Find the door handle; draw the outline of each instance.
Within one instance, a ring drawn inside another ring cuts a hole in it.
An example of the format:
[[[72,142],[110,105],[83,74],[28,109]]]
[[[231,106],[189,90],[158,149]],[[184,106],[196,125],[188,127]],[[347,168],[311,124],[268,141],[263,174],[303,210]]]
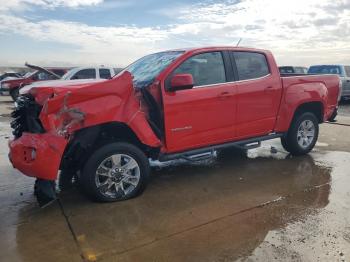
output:
[[[229,92],[223,92],[219,94],[218,97],[221,98],[227,98],[232,96],[233,95]]]
[[[274,91],[273,87],[271,86],[269,86],[265,88],[265,92],[269,92]]]

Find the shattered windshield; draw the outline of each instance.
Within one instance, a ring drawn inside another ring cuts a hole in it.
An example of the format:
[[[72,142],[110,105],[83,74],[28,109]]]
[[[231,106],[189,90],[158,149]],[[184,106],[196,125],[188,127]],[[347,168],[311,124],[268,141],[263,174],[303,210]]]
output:
[[[133,76],[133,83],[136,88],[142,88],[147,86],[152,83],[158,74],[160,73],[177,58],[185,52],[182,51],[169,51],[163,52],[148,55],[138,60],[129,66],[124,70],[130,72]]]

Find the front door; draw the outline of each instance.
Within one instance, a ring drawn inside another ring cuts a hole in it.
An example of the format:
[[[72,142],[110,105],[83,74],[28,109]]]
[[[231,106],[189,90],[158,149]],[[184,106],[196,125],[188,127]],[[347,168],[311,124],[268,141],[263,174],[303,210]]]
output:
[[[235,98],[236,88],[234,82],[227,82],[227,65],[225,71],[225,65],[222,52],[209,52],[192,56],[181,64],[169,77],[176,74],[181,74],[185,73],[192,74],[194,81],[194,88],[186,90],[181,90],[174,92],[165,92],[163,97],[164,103],[164,114],[166,138],[166,144],[168,152],[178,152],[187,150],[193,148],[203,147],[214,144],[217,144],[232,140],[235,136],[235,126],[234,126],[236,110]]]

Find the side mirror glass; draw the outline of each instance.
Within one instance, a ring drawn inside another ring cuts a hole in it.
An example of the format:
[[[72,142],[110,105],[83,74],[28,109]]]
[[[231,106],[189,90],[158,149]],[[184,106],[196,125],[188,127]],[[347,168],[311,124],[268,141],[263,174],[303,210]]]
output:
[[[189,89],[193,88],[194,84],[193,78],[191,74],[177,74],[173,76],[172,77],[170,83],[170,90],[168,91],[173,91],[180,90]]]

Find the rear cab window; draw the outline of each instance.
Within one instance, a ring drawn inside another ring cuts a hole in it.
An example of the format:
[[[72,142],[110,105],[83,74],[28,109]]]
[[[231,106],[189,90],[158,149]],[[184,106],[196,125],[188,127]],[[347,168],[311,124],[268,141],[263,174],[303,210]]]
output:
[[[105,68],[103,69],[99,69],[99,75],[101,79],[110,79],[111,77],[111,73],[109,69]]]
[[[233,52],[233,55],[237,70],[238,80],[240,81],[260,78],[266,76],[270,74],[269,66],[268,65],[267,60],[264,54],[253,52]]]
[[[335,74],[341,76],[343,76],[343,73],[341,67],[337,65],[319,65],[315,66],[311,66],[308,71],[308,74]]]
[[[96,70],[94,68],[91,68],[87,69],[83,69],[74,74],[74,76],[70,79],[96,79]]]
[[[193,78],[194,82],[194,87],[198,87],[224,83],[226,82],[226,78],[224,62],[223,57],[221,52],[218,51],[214,52],[209,52],[196,55],[189,58],[185,61],[177,68],[174,71],[171,75],[182,74],[191,74]]]

